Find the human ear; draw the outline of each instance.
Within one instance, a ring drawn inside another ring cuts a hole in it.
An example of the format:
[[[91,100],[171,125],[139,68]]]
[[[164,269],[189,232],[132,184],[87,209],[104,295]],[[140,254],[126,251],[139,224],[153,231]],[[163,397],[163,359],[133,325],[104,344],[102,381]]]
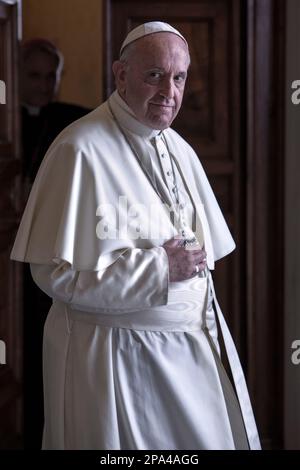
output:
[[[112,69],[114,74],[116,86],[118,90],[121,94],[124,94],[126,90],[126,64],[123,62],[118,60],[113,63]]]

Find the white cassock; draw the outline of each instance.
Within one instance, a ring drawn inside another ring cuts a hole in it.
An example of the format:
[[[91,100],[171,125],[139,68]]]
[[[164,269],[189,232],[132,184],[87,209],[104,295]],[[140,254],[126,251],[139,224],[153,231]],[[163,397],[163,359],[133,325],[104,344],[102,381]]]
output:
[[[34,281],[54,300],[44,330],[44,374],[45,420],[43,449],[260,449],[260,444],[244,377],[235,347],[215,297],[210,271],[214,268],[214,262],[232,251],[235,246],[198,158],[188,144],[173,130],[155,131],[138,122],[116,91],[106,103],[64,130],[52,144],[42,164],[31,192],[12,252],[12,259],[30,263]],[[170,284],[168,277],[168,259],[162,243],[176,235],[180,227],[191,233],[191,219],[196,224],[193,228],[199,242],[205,246],[208,269],[206,277],[197,276],[185,281]],[[220,360],[215,314],[219,321],[234,381],[234,389],[226,374]],[[171,207],[174,202],[174,186],[180,199],[180,210],[175,210],[173,219],[163,200]]]

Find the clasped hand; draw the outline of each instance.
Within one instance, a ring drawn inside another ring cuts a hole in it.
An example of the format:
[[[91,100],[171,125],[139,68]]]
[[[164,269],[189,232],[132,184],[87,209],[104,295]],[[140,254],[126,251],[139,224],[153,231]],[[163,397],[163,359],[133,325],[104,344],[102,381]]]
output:
[[[199,249],[195,247],[187,250],[183,244],[183,239],[173,238],[164,243],[163,247],[167,253],[169,264],[169,278],[170,282],[176,282],[188,279],[193,277],[206,268],[206,253],[204,249]]]

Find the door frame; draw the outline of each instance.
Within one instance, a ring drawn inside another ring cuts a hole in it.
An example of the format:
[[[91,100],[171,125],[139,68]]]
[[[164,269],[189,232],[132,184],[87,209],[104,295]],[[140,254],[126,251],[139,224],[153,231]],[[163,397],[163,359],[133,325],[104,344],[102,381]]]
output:
[[[243,80],[241,106],[244,106],[244,127],[243,144],[241,150],[245,156],[245,216],[246,234],[245,241],[246,265],[244,271],[246,279],[246,329],[245,333],[246,345],[246,376],[254,407],[259,430],[265,449],[283,448],[283,382],[284,280],[284,92],[285,66],[285,0],[241,0],[241,40],[244,46],[244,58],[241,62],[241,75]],[[114,0],[104,0],[104,44],[109,44],[112,37],[112,5]],[[111,66],[112,58],[111,47],[105,47],[104,52],[104,62],[106,66],[106,74],[104,78],[104,98],[110,94],[112,79]]]
[[[247,64],[246,105],[247,130],[246,141],[247,169],[247,237],[247,357],[247,377],[251,395],[254,400],[257,419],[263,440],[263,448],[268,449],[283,448],[283,415],[284,307],[284,146],[284,136],[285,28],[285,0],[247,0],[246,9],[246,50]]]

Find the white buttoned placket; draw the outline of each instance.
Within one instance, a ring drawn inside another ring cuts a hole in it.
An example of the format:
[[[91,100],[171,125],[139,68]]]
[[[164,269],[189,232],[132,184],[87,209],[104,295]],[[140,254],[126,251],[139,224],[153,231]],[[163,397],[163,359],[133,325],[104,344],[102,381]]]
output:
[[[173,202],[173,206],[176,219],[177,227],[181,235],[185,238],[190,238],[194,236],[191,229],[187,223],[185,211],[187,205],[186,202],[186,197],[183,193],[182,189],[183,185],[179,174],[175,174],[176,169],[172,163],[170,155],[161,133],[151,140],[155,148],[161,171],[161,173],[168,188],[170,196]]]

